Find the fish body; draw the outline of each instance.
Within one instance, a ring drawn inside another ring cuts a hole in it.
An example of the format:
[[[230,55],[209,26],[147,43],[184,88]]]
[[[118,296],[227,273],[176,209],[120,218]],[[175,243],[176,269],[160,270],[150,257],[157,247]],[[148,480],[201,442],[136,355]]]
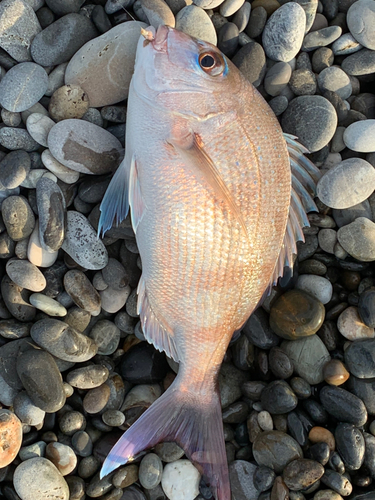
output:
[[[149,27],[146,38],[139,41],[135,69],[129,92],[125,157],[114,177],[101,206],[100,230],[107,230],[114,220],[123,220],[130,204],[133,224],[142,261],[142,275],[138,288],[138,308],[146,339],[179,363],[179,373],[171,387],[125,434],[113,448],[103,467],[103,475],[129,460],[146,448],[167,440],[178,442],[208,480],[217,500],[230,500],[230,491],[217,384],[218,371],[234,331],[240,329],[257,305],[266,289],[282,272],[284,263],[295,249],[295,240],[301,239],[302,211],[299,195],[291,222],[292,176],[287,144],[276,117],[257,91],[216,47],[168,27],[162,26],[156,31]],[[297,163],[302,151],[293,139],[289,138]]]

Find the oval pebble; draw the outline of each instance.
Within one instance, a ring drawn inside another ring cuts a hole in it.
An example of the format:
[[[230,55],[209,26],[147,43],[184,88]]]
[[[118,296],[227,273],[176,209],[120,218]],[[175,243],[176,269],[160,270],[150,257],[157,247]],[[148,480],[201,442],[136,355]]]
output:
[[[26,126],[27,130],[32,138],[41,145],[47,147],[47,138],[51,128],[56,124],[52,119],[45,115],[40,113],[33,113],[29,115],[26,121]]]
[[[345,352],[345,362],[347,367],[351,374],[360,379],[367,379],[375,377],[375,339],[362,339],[351,343]]]
[[[349,77],[340,67],[333,66],[323,69],[319,74],[317,80],[320,89],[322,93],[327,90],[334,92],[339,95],[343,99],[347,99],[352,93],[352,85]]]
[[[332,48],[334,55],[348,55],[354,53],[358,51],[362,48],[362,45],[358,43],[350,33],[346,33],[341,36],[333,43]]]
[[[100,365],[90,365],[92,366],[80,367],[70,371],[66,376],[66,380],[71,386],[76,387],[80,389],[91,389],[99,386],[105,382],[108,378],[109,373],[108,369],[104,366]]]
[[[164,0],[140,0],[143,12],[144,12],[150,24],[156,29],[161,25],[167,25],[175,28],[175,19],[174,15],[172,11],[168,5]]]
[[[20,449],[22,441],[22,424],[18,417],[10,411],[2,408],[0,411],[0,468],[4,468],[14,460]]]
[[[363,322],[358,312],[357,307],[351,306],[346,309],[342,312],[338,318],[337,323],[337,327],[340,332],[346,339],[354,341],[355,340],[375,337],[375,329],[367,326]]]
[[[13,241],[19,241],[25,239],[32,233],[35,226],[35,216],[27,200],[22,196],[10,196],[4,200],[1,206],[2,217],[8,233]]]
[[[67,184],[73,184],[77,182],[80,176],[78,172],[71,169],[67,167],[61,163],[54,157],[49,149],[45,149],[42,153],[41,158],[43,165],[59,179]]]
[[[299,275],[296,285],[296,288],[304,291],[310,294],[323,304],[327,304],[331,300],[333,289],[331,282],[327,279],[321,276],[311,275],[309,274]]]
[[[40,270],[33,264],[27,260],[9,260],[6,265],[6,270],[8,275],[12,281],[21,287],[30,290],[34,292],[41,292],[46,286],[46,280],[44,276]]]
[[[121,144],[110,132],[87,121],[72,119],[67,119],[56,124],[51,130],[48,136],[48,146],[53,156],[61,163],[65,166],[78,172],[99,175],[108,173],[116,169],[122,159],[123,151]]]
[[[342,28],[339,26],[330,26],[308,33],[304,38],[302,46],[302,50],[309,52],[317,49],[320,47],[324,47],[330,44],[336,40],[341,36],[342,32]]]
[[[367,75],[375,72],[375,51],[367,49],[363,49],[355,53],[346,57],[342,63],[341,68],[349,75],[356,76]]]
[[[67,312],[66,308],[57,301],[41,293],[33,293],[29,298],[30,303],[36,308],[42,311],[50,316],[56,316],[61,317],[66,316]]]
[[[39,221],[37,221],[34,229],[29,239],[27,251],[27,257],[30,262],[36,266],[41,267],[45,267],[47,268],[51,266],[56,262],[58,255],[58,250],[52,253],[42,248],[41,243],[39,237]]]
[[[64,286],[66,291],[74,301],[76,305],[84,310],[96,315],[100,310],[101,304],[100,297],[88,278],[82,271],[73,269],[67,272],[64,276]]]
[[[145,489],[149,490],[154,488],[161,482],[163,471],[163,466],[161,460],[157,454],[153,453],[148,453],[142,460],[139,467],[139,480],[141,484]]]
[[[166,464],[162,476],[161,483],[164,491],[170,500],[187,500],[194,499],[199,493],[199,488],[200,474],[198,471],[190,461],[185,459],[181,459],[174,462]]]
[[[283,478],[288,488],[293,491],[297,491],[310,486],[321,478],[324,473],[324,467],[319,463],[314,460],[300,458],[290,462],[285,468],[283,472]]]
[[[70,474],[75,468],[77,464],[77,457],[71,447],[59,442],[52,442],[47,444],[45,457],[50,460],[63,476]]]
[[[37,498],[40,500],[69,500],[70,496],[68,484],[59,471],[51,461],[42,457],[36,457],[25,461],[18,466],[14,473],[14,488],[22,500],[34,500]]]
[[[287,434],[280,431],[268,431],[260,434],[256,439],[253,445],[253,451],[254,457],[258,465],[262,465],[271,468],[278,474],[280,474],[288,463],[303,456],[302,451],[297,441]]]
[[[25,180],[30,172],[31,163],[30,156],[26,151],[18,150],[9,153],[0,161],[0,184],[2,185],[2,189],[14,189],[21,185]]]
[[[339,209],[346,209],[365,201],[375,189],[375,171],[371,164],[360,158],[349,158],[341,162],[329,170],[322,176],[317,185],[317,195],[324,204],[332,208]],[[352,186],[356,186],[355,190]]]
[[[345,251],[355,258],[361,261],[368,262],[375,260],[375,248],[373,243],[375,240],[375,223],[366,218],[362,217],[359,217],[351,223],[340,228],[337,233],[338,241]]]
[[[357,41],[369,49],[375,50],[375,35],[374,31],[375,15],[375,6],[372,0],[358,0],[351,5],[347,13],[347,22],[350,32]]]
[[[0,144],[7,149],[12,151],[19,150],[23,150],[27,152],[32,152],[38,150],[40,146],[30,135],[26,130],[21,128],[7,127],[2,127],[0,130]]]
[[[320,399],[323,406],[328,413],[340,421],[352,424],[359,427],[365,424],[367,420],[367,411],[363,402],[363,401],[353,394],[343,388],[332,386],[324,386],[320,392]]]
[[[37,183],[36,190],[37,202],[39,217],[39,235],[41,246],[48,252],[52,253],[58,250],[62,245],[64,240],[65,220],[65,200],[62,192],[58,185],[49,178],[43,177]]]
[[[215,45],[217,44],[217,37],[215,29],[210,18],[205,10],[195,5],[188,5],[178,12],[176,19],[176,29],[196,38],[206,41]]]
[[[34,426],[42,424],[45,417],[45,412],[41,409],[35,406],[25,391],[20,391],[17,395],[14,400],[14,410],[16,414],[23,424],[34,425]]]
[[[375,119],[370,119],[366,120],[362,120],[351,124],[345,129],[343,136],[343,140],[346,146],[350,149],[357,152],[368,153],[375,152]]]

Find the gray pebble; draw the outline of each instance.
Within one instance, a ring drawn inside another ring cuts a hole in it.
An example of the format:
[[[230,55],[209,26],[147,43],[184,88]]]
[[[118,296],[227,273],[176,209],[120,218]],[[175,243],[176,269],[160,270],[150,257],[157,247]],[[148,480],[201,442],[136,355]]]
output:
[[[347,127],[345,131],[343,136],[343,140],[346,146],[351,150],[364,153],[368,153],[375,152],[375,119],[369,119],[367,120],[359,121],[352,124]]]
[[[3,220],[9,235],[13,241],[18,241],[27,238],[32,232],[35,226],[35,217],[31,208],[27,200],[22,196],[10,196],[4,200],[1,207]]]
[[[117,410],[108,410],[104,412],[102,416],[103,422],[107,425],[111,427],[119,427],[124,424],[125,420],[125,416],[121,411]]]
[[[189,35],[216,45],[217,43],[217,37],[215,29],[209,16],[201,7],[194,5],[188,5],[179,12],[176,17],[176,28]]]
[[[256,87],[260,85],[266,73],[266,59],[264,51],[261,45],[252,41],[243,46],[235,55],[232,60],[232,61],[247,79],[251,83]]]
[[[267,20],[267,12],[264,7],[260,6],[255,8],[251,11],[249,22],[245,30],[247,35],[251,38],[256,38],[262,34],[265,25]]]
[[[233,22],[227,22],[221,27],[218,33],[218,47],[223,53],[229,57],[232,57],[236,51],[238,45],[239,33],[238,27]]]
[[[63,245],[65,230],[65,200],[62,192],[58,185],[50,179],[43,177],[37,182],[36,189],[36,193],[39,218],[39,237],[42,248],[51,253],[56,251]]]
[[[6,270],[8,275],[14,283],[23,288],[25,288],[34,292],[39,292],[43,290],[46,286],[46,280],[44,276],[40,270],[33,264],[26,260],[9,260],[6,265]]]
[[[18,150],[9,153],[0,161],[0,182],[2,186],[2,189],[14,189],[21,185],[26,178],[30,170],[31,162],[29,154],[26,151]]]
[[[84,310],[96,315],[100,312],[100,297],[98,293],[92,285],[90,281],[82,271],[73,269],[67,272],[64,277],[64,286],[66,291],[73,300],[76,305]]]
[[[15,413],[21,421],[22,423],[34,426],[43,423],[45,412],[33,403],[25,391],[21,391],[23,392],[18,393],[14,400],[13,404]]]
[[[306,23],[305,34],[309,31],[313,24],[316,16],[316,12],[318,7],[318,0],[298,0],[297,3],[299,3],[304,10],[306,15]]]
[[[320,73],[317,80],[320,90],[323,92],[327,90],[335,92],[343,99],[347,99],[351,95],[352,91],[352,87],[351,82],[347,74],[338,67],[334,66],[324,69]]]
[[[47,139],[49,133],[51,129],[55,124],[55,123],[52,119],[45,115],[40,113],[33,113],[26,119],[26,126],[27,130],[32,138],[41,145],[46,147],[48,146]]]
[[[92,366],[81,367],[73,370],[68,373],[66,377],[67,382],[72,386],[81,389],[91,389],[99,386],[103,383],[108,379],[109,371],[105,366],[99,365],[90,365]]]
[[[375,50],[375,35],[374,31],[375,15],[375,6],[372,0],[359,0],[352,4],[347,13],[347,22],[349,30],[355,39],[364,46],[369,49]]]
[[[224,1],[220,6],[220,14],[224,17],[229,17],[236,13],[243,5],[244,4],[244,0],[224,0]]]
[[[25,62],[16,65],[7,72],[0,82],[0,104],[6,109],[13,112],[21,112],[26,110],[39,101],[46,91],[48,84],[48,76],[45,70],[39,65],[32,62]]]
[[[148,453],[142,460],[139,467],[139,480],[142,486],[146,489],[151,489],[156,487],[161,481],[163,470],[163,466],[159,456],[154,453]]]
[[[78,12],[80,8],[84,2],[84,0],[65,0],[63,2],[56,0],[46,0],[47,5],[51,10],[53,12],[59,16],[62,16],[74,12]]]
[[[340,244],[344,249],[347,252],[353,257],[361,261],[367,262],[375,260],[375,251],[373,243],[375,236],[375,223],[364,217],[360,217],[351,223],[338,229],[338,240]]]
[[[277,117],[278,116],[279,116],[287,109],[289,102],[286,96],[280,95],[270,100],[268,104],[271,108]]]
[[[81,412],[77,411],[72,411],[68,410],[60,417],[59,422],[59,427],[62,433],[68,436],[73,436],[77,431],[85,430],[86,426],[86,420],[84,416]]]
[[[49,97],[53,95],[56,90],[64,85],[64,79],[65,73],[68,63],[66,62],[56,66],[48,75],[48,86],[45,95]]]
[[[363,49],[353,54],[348,56],[347,56],[341,64],[341,68],[349,75],[357,76],[366,75],[370,74],[375,72],[375,51],[367,49]]]
[[[25,129],[10,127],[2,127],[0,130],[0,144],[7,149],[12,151],[17,150],[23,150],[27,152],[32,152],[38,150],[40,146],[30,135]]]
[[[0,335],[4,338],[10,339],[11,340],[18,339],[29,336],[31,324],[17,322],[15,319],[5,319],[0,321]]]
[[[107,320],[99,320],[93,327],[90,332],[89,336],[95,343],[98,347],[98,354],[106,355],[110,355],[114,353],[119,346],[120,338],[120,331],[118,327],[111,321]]]
[[[313,32],[308,33],[304,38],[302,46],[302,50],[309,52],[321,47],[327,46],[336,40],[341,36],[342,32],[341,27],[337,26],[330,26]]]
[[[4,108],[1,111],[1,118],[3,122],[6,126],[14,127],[18,127],[20,124],[22,120],[21,113],[9,111]]]
[[[19,456],[22,461],[28,460],[32,458],[40,457],[44,457],[46,448],[46,443],[43,441],[38,441],[28,446],[24,446],[20,449],[19,454]]]
[[[99,459],[92,455],[87,457],[83,457],[78,466],[78,473],[81,478],[86,479],[90,478],[92,476],[98,471],[101,466],[101,463]]]
[[[296,285],[296,289],[297,288],[306,292],[318,299],[321,303],[326,304],[330,301],[332,297],[333,289],[331,282],[327,279],[323,277],[310,274],[303,274],[298,277]],[[328,229],[323,230],[326,231],[333,231],[335,234],[335,231]]]
[[[88,433],[84,431],[77,431],[72,437],[72,445],[77,455],[83,457],[87,457],[92,455],[93,445],[92,441]]]
[[[175,461],[183,457],[184,453],[185,453],[183,449],[174,442],[166,442],[157,444],[154,449],[155,453],[159,456],[162,461],[167,463]]]
[[[40,310],[46,314],[53,317],[64,317],[67,313],[67,309],[56,300],[41,293],[33,293],[29,298],[30,303],[36,308]]]
[[[271,67],[267,72],[265,76],[264,83],[264,87],[267,93],[272,96],[276,96],[280,94],[283,89],[285,88],[289,81],[292,74],[292,70],[289,64],[285,62],[278,62]]]
[[[350,33],[346,33],[341,36],[334,42],[332,46],[332,50],[335,55],[348,55],[356,52],[363,48],[362,45],[357,42]]]
[[[312,65],[314,72],[319,73],[325,69],[331,67],[334,61],[334,56],[333,51],[329,48],[325,47],[321,47],[314,51],[312,58]]]
[[[122,289],[129,284],[129,278],[127,273],[125,269],[121,263],[117,260],[113,258],[109,258],[108,264],[103,268],[102,273],[102,277],[105,283],[112,288],[118,290]]]
[[[232,21],[237,27],[239,32],[245,31],[244,30],[248,24],[250,17],[251,10],[251,6],[250,2],[246,1],[245,1],[238,11],[235,14],[232,20]]]
[[[292,74],[289,83],[290,88],[296,96],[307,95],[314,95],[316,91],[316,79],[314,74],[311,70],[307,69],[296,69]]]

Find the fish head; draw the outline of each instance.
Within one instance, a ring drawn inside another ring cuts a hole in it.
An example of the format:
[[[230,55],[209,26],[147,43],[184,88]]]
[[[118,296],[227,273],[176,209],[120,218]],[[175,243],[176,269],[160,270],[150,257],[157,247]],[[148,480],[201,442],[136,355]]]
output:
[[[228,100],[241,90],[243,83],[243,78],[239,71],[216,46],[204,41],[199,40],[173,28],[162,25],[156,30],[152,26],[143,31],[138,44],[135,68],[133,79],[134,90],[140,95],[159,106],[163,106],[181,114],[193,115],[199,117],[204,117],[212,113],[225,111],[223,107],[228,108]],[[222,96],[224,91],[226,95],[225,105]]]

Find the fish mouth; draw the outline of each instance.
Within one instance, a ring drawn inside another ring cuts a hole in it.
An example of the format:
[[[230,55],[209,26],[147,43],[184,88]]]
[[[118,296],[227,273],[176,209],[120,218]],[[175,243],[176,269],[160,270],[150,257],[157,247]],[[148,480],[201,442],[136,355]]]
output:
[[[141,29],[141,33],[145,40],[144,45],[150,43],[151,43],[154,49],[159,52],[167,52],[167,45],[169,32],[173,29],[164,25],[160,25],[156,31],[154,27],[151,26],[146,29],[148,30]]]

